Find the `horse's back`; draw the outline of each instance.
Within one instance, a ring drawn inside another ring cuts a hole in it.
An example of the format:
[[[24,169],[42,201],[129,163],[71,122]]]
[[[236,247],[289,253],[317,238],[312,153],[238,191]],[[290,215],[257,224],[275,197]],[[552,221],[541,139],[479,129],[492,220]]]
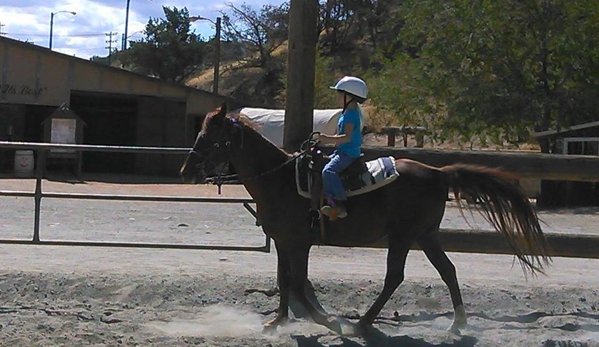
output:
[[[438,168],[424,164],[420,162],[405,158],[395,160],[395,162],[397,171],[402,175],[406,175],[409,177],[415,177],[423,179],[438,179],[441,172]]]
[[[431,209],[444,208],[447,197],[448,191],[443,172],[439,169],[411,159],[398,159],[396,162],[396,168],[399,173],[399,177],[395,183],[397,197],[400,199],[400,203],[404,209],[411,210],[421,208],[427,210]]]

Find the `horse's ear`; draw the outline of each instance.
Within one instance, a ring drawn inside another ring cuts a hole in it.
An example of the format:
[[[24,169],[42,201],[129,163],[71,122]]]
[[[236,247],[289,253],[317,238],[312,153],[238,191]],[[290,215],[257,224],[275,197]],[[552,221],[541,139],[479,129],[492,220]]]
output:
[[[210,112],[205,116],[208,118],[215,118],[224,117],[227,113],[227,107],[225,103],[224,102],[221,106]]]
[[[216,116],[220,117],[224,117],[227,113],[227,106],[226,102],[223,102],[220,107],[218,112]]]
[[[226,103],[222,102],[224,103],[220,107],[216,109],[212,112],[207,115],[208,116],[212,119],[224,119],[227,113],[227,107]]]

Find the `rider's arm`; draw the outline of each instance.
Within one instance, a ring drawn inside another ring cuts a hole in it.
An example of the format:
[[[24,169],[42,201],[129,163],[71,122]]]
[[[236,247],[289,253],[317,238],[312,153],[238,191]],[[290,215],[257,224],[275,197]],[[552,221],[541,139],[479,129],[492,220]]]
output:
[[[317,139],[317,140],[323,144],[332,144],[336,146],[343,143],[349,142],[351,139],[351,135],[354,129],[354,123],[346,123],[344,126],[344,134],[331,135],[323,134],[321,133]]]

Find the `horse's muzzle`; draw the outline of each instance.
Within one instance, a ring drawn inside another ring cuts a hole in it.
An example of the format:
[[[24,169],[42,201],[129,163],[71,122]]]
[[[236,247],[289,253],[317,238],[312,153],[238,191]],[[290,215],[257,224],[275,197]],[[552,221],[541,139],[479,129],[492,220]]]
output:
[[[202,165],[196,165],[196,167],[191,167],[187,165],[180,172],[184,183],[195,184],[201,184],[205,182],[207,175]]]

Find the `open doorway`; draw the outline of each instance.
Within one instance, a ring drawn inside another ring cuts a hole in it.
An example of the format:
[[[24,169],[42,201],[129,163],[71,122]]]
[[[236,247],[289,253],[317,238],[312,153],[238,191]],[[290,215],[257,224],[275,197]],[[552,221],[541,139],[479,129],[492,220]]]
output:
[[[136,145],[137,100],[134,96],[73,91],[71,97],[71,108],[85,123],[83,134],[83,143],[95,145],[132,146]],[[83,157],[83,171],[88,172],[111,173],[133,173],[135,168],[134,153],[96,152],[84,152]]]

